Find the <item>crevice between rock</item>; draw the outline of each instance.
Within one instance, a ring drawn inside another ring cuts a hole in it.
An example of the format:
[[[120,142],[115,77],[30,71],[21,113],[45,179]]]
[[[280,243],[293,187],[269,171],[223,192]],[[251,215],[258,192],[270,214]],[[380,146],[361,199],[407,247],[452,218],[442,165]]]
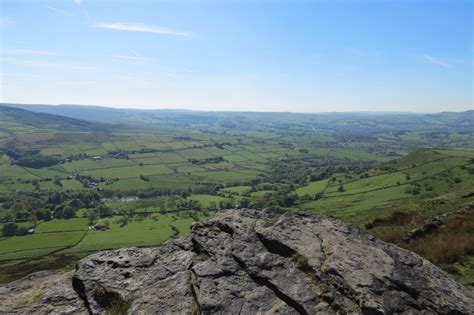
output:
[[[257,274],[257,273],[251,271],[247,266],[244,261],[243,261],[233,254],[232,257],[242,270],[244,270],[249,277],[257,284],[261,286],[264,286],[271,290],[275,295],[277,297],[300,314],[307,315],[308,313],[302,305],[292,298],[285,294],[274,284],[267,278]]]
[[[190,291],[192,295],[193,299],[192,312],[193,315],[198,315],[202,314],[201,306],[199,302],[198,296],[195,286],[199,287],[197,279],[197,276],[192,268],[193,268],[193,264],[192,263],[189,269],[190,285]]]
[[[72,281],[72,286],[74,290],[78,295],[84,303],[85,306],[89,314],[93,314],[85,290],[85,286],[82,280],[78,278],[75,276],[73,276]]]
[[[287,258],[292,257],[297,254],[297,252],[291,248],[279,241],[274,239],[270,239],[266,238],[263,234],[256,232],[256,234],[258,238],[265,248],[271,253]]]

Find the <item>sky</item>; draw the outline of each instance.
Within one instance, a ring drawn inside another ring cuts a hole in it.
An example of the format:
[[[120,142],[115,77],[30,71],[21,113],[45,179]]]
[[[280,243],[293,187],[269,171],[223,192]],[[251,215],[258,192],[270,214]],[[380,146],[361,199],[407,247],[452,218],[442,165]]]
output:
[[[450,0],[348,1],[234,1],[68,0],[0,0],[0,102],[48,104],[83,104],[133,108],[174,108],[203,110],[322,112],[343,111],[401,111],[424,112],[459,111],[474,109],[474,78],[473,1]]]

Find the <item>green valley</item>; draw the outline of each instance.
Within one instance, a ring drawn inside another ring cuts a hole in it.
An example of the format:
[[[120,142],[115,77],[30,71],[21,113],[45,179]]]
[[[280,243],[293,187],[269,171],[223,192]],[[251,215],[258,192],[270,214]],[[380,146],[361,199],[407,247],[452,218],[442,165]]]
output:
[[[129,246],[155,246],[171,238],[187,234],[193,222],[205,220],[221,209],[242,208],[271,209],[275,211],[306,211],[333,216],[367,231],[382,239],[430,257],[422,238],[406,243],[401,240],[405,235],[437,216],[449,213],[444,228],[423,237],[428,238],[444,233],[453,239],[466,238],[465,234],[453,236],[453,230],[461,231],[456,220],[472,222],[474,175],[474,139],[473,112],[430,114],[310,114],[119,110],[90,107],[3,104],[0,108],[0,220],[3,234],[0,238],[1,281],[8,281],[34,270],[63,267],[94,251]],[[468,240],[450,258],[438,255],[431,260],[472,286],[472,262],[474,242]]]

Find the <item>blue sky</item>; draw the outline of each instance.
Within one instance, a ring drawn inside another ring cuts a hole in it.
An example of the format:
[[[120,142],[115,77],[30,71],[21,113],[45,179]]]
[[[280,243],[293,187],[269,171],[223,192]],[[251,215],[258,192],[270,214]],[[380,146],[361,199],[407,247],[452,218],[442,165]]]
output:
[[[1,0],[1,35],[0,102],[63,104],[85,104],[135,108],[178,108],[212,110],[292,111],[303,112],[352,111],[407,111],[424,112],[473,110],[474,89],[473,84],[473,1],[465,1],[243,1],[61,0]]]

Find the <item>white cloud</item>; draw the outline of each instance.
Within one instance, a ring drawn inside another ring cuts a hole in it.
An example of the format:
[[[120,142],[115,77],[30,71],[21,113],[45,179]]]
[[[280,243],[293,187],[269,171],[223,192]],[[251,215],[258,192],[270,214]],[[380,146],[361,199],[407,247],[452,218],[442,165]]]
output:
[[[82,4],[82,0],[74,0],[74,1],[77,5],[81,5]]]
[[[436,58],[428,54],[423,54],[423,58],[426,59],[424,60],[432,64],[440,66],[446,68],[451,68],[451,64],[446,61]]]
[[[98,23],[89,25],[92,27],[115,30],[127,31],[136,32],[142,32],[155,33],[163,35],[180,36],[189,36],[193,35],[189,32],[174,30],[169,28],[152,26],[148,25],[140,24],[113,23],[112,23]]]

